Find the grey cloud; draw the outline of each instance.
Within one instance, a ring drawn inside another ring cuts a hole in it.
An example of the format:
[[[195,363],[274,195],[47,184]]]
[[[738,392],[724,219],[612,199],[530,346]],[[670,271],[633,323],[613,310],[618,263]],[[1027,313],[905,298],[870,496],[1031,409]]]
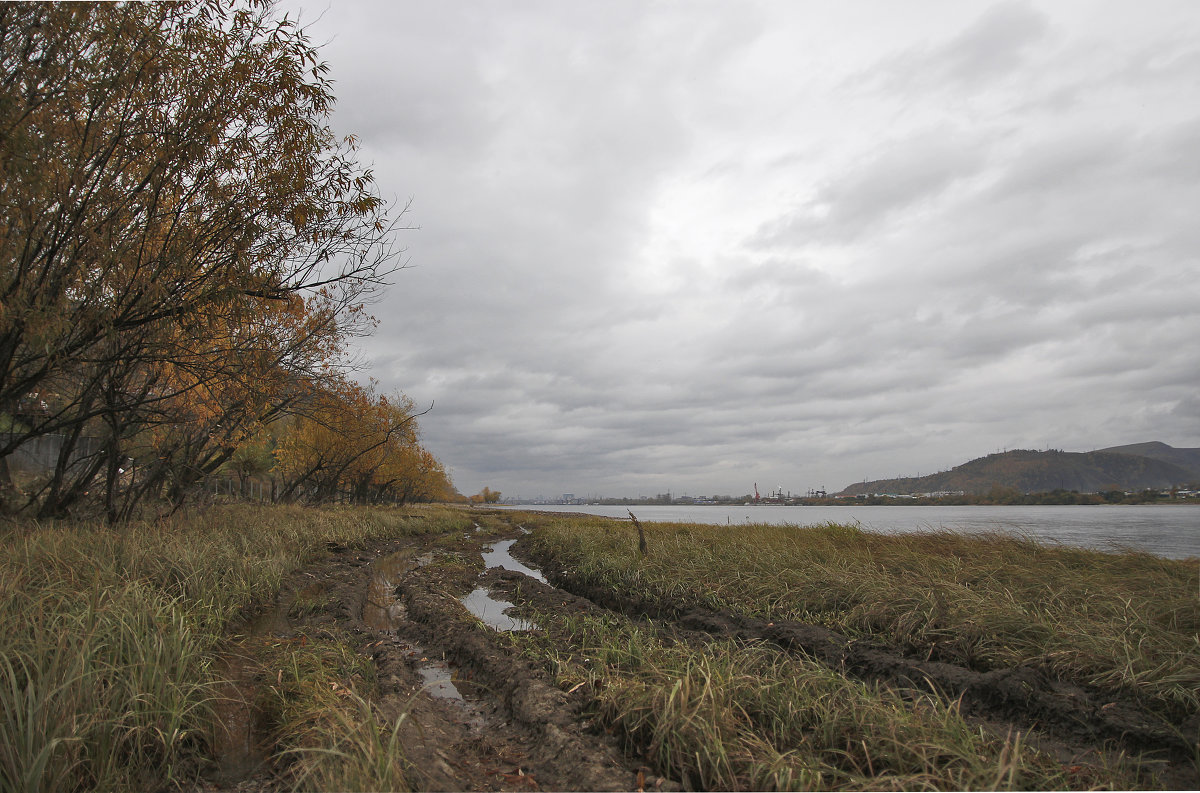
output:
[[[1011,163],[997,183],[989,189],[995,196],[1023,196],[1029,193],[1066,192],[1096,184],[1122,166],[1136,143],[1132,130],[1118,132],[1102,130],[1087,137],[1076,134],[1038,141],[1013,156]]]
[[[1142,440],[1141,431],[1181,445],[1200,445],[1196,418],[1198,306],[1195,148],[1200,124],[1184,103],[1196,84],[1186,66],[1190,25],[1129,43],[1144,56],[1163,43],[1166,62],[1147,60],[1131,71],[1095,43],[1125,35],[1108,17],[1053,5],[1000,4],[927,43],[891,21],[926,10],[879,8],[878,33],[855,26],[824,30],[871,53],[851,60],[835,47],[817,85],[846,86],[866,73],[849,94],[810,97],[793,61],[757,60],[773,34],[803,42],[805,11],[785,14],[776,6],[550,3],[523,6],[355,4],[329,12],[317,38],[328,38],[339,98],[337,131],[359,133],[385,193],[414,197],[411,231],[400,235],[413,264],[373,310],[382,320],[378,335],[361,345],[385,390],[400,389],[435,409],[421,420],[423,439],[469,493],[485,485],[514,494],[748,491],[754,480],[795,489],[946,467],[1010,443],[1097,444]],[[797,91],[779,99],[755,88],[776,85]]]
[[[1148,159],[1153,172],[1168,180],[1184,184],[1194,189],[1200,177],[1200,157],[1196,156],[1200,148],[1200,116],[1194,116],[1184,122],[1166,129],[1152,136],[1146,143],[1150,151]]]
[[[835,282],[827,273],[815,267],[803,257],[793,258],[772,256],[759,261],[743,261],[727,258],[728,265],[726,273],[720,278],[721,291],[725,294],[753,293],[748,297],[757,300],[769,300],[776,297],[785,300],[794,300],[804,295],[819,294],[836,287]]]
[[[1045,15],[1037,11],[1027,2],[1005,2],[990,7],[978,20],[938,51],[932,53],[931,62],[943,61],[946,72],[951,78],[967,84],[974,84],[1010,72],[1020,64],[1027,49],[1046,35],[1049,26]]]
[[[874,231],[888,219],[907,210],[935,200],[955,183],[975,176],[986,163],[986,148],[980,144],[944,129],[934,129],[920,132],[907,138],[885,143],[863,160],[824,182],[808,204],[761,227],[750,243],[752,247],[763,248],[820,241],[840,243],[849,242]]]
[[[1194,427],[1200,427],[1200,397],[1194,394],[1190,394],[1178,400],[1171,409],[1172,416],[1190,424]]]
[[[324,11],[322,23],[314,22],[314,14],[301,9],[301,22],[322,31],[331,28],[338,31],[316,39],[334,81],[336,124],[341,131],[352,132],[375,148],[404,146],[420,151],[453,149],[461,156],[483,143],[487,126],[480,117],[487,89],[478,56],[490,32],[479,17],[463,8],[355,2],[338,4]]]
[[[1032,47],[1047,36],[1050,26],[1046,16],[1029,3],[1017,0],[992,5],[958,34],[938,46],[914,47],[879,61],[847,82],[847,88],[859,85],[876,86],[880,91],[913,93],[925,91],[940,91],[946,88],[971,91],[983,89],[989,84],[1010,75],[1023,65]]]

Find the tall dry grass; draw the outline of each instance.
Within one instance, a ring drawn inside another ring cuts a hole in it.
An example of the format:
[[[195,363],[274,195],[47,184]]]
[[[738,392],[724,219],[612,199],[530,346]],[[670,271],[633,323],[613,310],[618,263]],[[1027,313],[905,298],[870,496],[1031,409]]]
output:
[[[316,558],[331,543],[354,547],[376,538],[471,527],[471,520],[459,511],[437,508],[394,510],[232,506],[179,517],[165,524],[133,524],[117,528],[88,524],[11,524],[0,527],[0,790],[33,791],[101,789],[142,790],[193,780],[208,749],[217,672],[213,660],[233,621],[253,604],[272,601],[286,573]]]
[[[1038,666],[1067,680],[1151,697],[1182,719],[1200,711],[1200,567],[1195,560],[1169,560],[1142,553],[1108,553],[1049,545],[1014,536],[968,536],[945,532],[885,536],[838,524],[809,527],[756,525],[733,527],[679,524],[647,524],[649,553],[641,559],[632,529],[608,520],[573,520],[522,513],[526,525],[539,528],[530,539],[536,552],[567,566],[572,577],[625,594],[697,604],[772,620],[787,619],[822,625],[852,636],[870,636],[909,651],[981,669],[1023,664]]]
[[[398,735],[408,713],[389,716],[380,712],[370,699],[375,690],[374,668],[369,659],[355,651],[350,638],[323,632],[328,638],[281,641],[259,638],[253,661],[261,674],[273,682],[259,690],[256,705],[273,725],[279,763],[286,776],[286,786],[296,790],[327,791],[403,791],[411,788],[405,754]]]
[[[1128,788],[1136,781],[1132,766],[1090,770],[1091,778],[1072,777],[1070,769],[1028,747],[1020,735],[996,736],[966,722],[955,706],[932,697],[909,698],[847,678],[818,663],[760,642],[715,641],[702,646],[664,639],[652,624],[637,624],[611,616],[600,618],[541,614],[536,618],[545,631],[515,639],[531,655],[549,666],[565,690],[584,690],[601,725],[621,735],[629,752],[646,758],[657,772],[681,781],[685,789],[750,790],[891,790],[1058,789],[1095,785]]]

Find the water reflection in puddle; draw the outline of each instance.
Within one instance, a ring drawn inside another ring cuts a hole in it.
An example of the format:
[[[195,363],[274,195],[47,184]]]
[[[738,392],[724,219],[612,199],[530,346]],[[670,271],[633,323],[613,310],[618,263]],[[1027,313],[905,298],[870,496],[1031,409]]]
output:
[[[409,552],[400,552],[377,560],[371,564],[371,575],[365,600],[362,611],[362,619],[372,630],[383,631],[393,630],[405,612],[405,607],[395,596],[395,582],[406,570],[411,558]]]
[[[469,612],[494,629],[501,631],[524,631],[536,629],[536,623],[521,618],[510,616],[504,612],[514,607],[512,603],[505,601],[494,599],[487,588],[477,588],[468,595],[459,599]]]
[[[540,572],[521,563],[512,556],[510,550],[516,540],[504,540],[496,543],[483,551],[483,559],[485,568],[492,568],[497,567],[521,573],[537,580],[543,583],[547,583],[546,579]]]
[[[443,662],[433,662],[428,665],[421,665],[416,668],[424,683],[423,688],[430,696],[439,698],[463,701],[463,696],[453,682],[453,675],[448,665]]]
[[[420,646],[407,642],[398,642],[422,680],[422,691],[433,698],[447,701],[459,707],[469,726],[482,729],[485,720],[476,702],[466,700],[454,681],[457,671],[456,667],[443,660],[428,658]]]

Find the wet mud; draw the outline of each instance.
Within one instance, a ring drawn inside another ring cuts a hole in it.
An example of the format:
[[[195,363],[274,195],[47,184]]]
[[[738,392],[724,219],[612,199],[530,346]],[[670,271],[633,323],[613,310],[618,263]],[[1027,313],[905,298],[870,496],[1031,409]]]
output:
[[[400,737],[414,786],[433,791],[638,790],[679,789],[667,780],[655,778],[639,759],[624,757],[613,737],[596,728],[583,713],[583,703],[569,699],[543,671],[530,665],[506,642],[505,631],[534,629],[532,623],[508,612],[513,603],[504,596],[518,581],[545,587],[538,572],[512,558],[506,551],[522,532],[514,525],[506,535],[468,534],[392,541],[366,550],[331,546],[325,559],[285,580],[278,600],[246,622],[225,653],[225,674],[231,682],[218,707],[223,725],[212,741],[217,755],[205,781],[205,789],[268,790],[286,787],[283,760],[272,755],[269,726],[251,712],[256,680],[239,666],[239,642],[266,635],[282,640],[316,636],[334,629],[353,637],[374,666],[378,690],[372,704],[387,718],[401,721]],[[322,596],[313,597],[315,583]]]
[[[402,719],[401,740],[415,787],[424,790],[678,790],[679,784],[653,774],[640,758],[623,754],[616,738],[591,722],[583,692],[562,692],[548,674],[520,656],[507,632],[538,629],[522,613],[619,613],[635,619],[648,618],[679,641],[702,642],[728,637],[762,640],[813,658],[848,675],[902,690],[931,691],[948,700],[959,700],[963,713],[1001,735],[1019,730],[1066,762],[1118,752],[1153,757],[1167,787],[1197,787],[1193,750],[1165,718],[1141,702],[1067,684],[1032,668],[973,670],[802,623],[771,623],[666,600],[646,602],[587,585],[550,559],[528,557],[520,526],[503,529],[394,540],[364,550],[331,546],[325,558],[286,579],[278,600],[245,626],[246,633],[292,639],[332,630],[351,636],[375,668],[378,691],[372,704],[389,719]],[[222,699],[227,731],[214,739],[219,755],[207,781],[209,789],[273,790],[281,779],[265,725],[252,709],[254,681],[239,666],[236,640],[227,654],[230,687]]]

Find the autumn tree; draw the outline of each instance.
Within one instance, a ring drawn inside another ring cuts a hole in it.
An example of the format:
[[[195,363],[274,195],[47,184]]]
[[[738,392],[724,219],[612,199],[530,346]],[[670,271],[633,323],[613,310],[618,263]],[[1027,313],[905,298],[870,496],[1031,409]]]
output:
[[[408,397],[379,395],[373,383],[365,386],[346,380],[318,389],[287,421],[276,450],[277,472],[284,478],[279,497],[319,503],[341,498],[358,503],[425,501],[441,498],[452,489],[440,463],[418,444],[417,411]]]
[[[265,475],[274,467],[273,444],[268,432],[264,428],[248,438],[234,450],[227,464],[228,468],[239,478],[239,491],[243,497],[247,495],[247,485],[253,478]]]
[[[442,464],[427,450],[415,443],[405,447],[397,448],[382,467],[374,473],[370,499],[375,503],[390,501],[405,503],[441,501],[452,501],[457,494]]]
[[[474,503],[498,503],[501,495],[501,491],[494,491],[485,486],[480,493],[472,496],[470,500]]]
[[[165,489],[176,504],[188,486],[226,462],[254,428],[283,414],[311,385],[336,375],[346,339],[370,328],[362,304],[395,267],[390,242],[395,223],[373,188],[371,173],[354,160],[354,139],[338,139],[325,124],[333,99],[326,68],[302,31],[263,0],[230,5],[218,0],[188,0],[170,3],[0,3],[0,415],[13,415],[20,401],[35,393],[49,408],[0,438],[0,461],[31,438],[54,433],[63,439],[57,466],[30,500],[44,516],[63,514],[102,482],[103,503],[110,521],[128,516],[139,499]],[[84,436],[100,439],[81,455]]]

